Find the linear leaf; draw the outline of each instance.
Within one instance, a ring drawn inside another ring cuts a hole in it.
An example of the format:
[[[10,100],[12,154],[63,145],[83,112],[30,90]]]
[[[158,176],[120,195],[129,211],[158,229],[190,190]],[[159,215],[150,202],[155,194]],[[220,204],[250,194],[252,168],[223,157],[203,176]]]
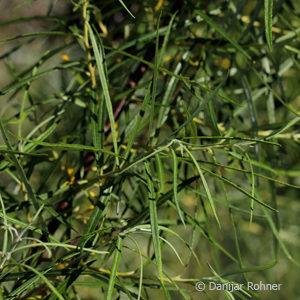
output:
[[[265,33],[268,46],[271,51],[272,51],[272,20],[273,4],[273,0],[264,0],[264,10],[265,28]]]
[[[99,50],[93,31],[89,24],[87,24],[90,37],[92,43],[93,51],[95,56],[96,64],[98,69],[98,73],[103,91],[104,96],[108,113],[109,119],[111,126],[112,137],[113,141],[114,149],[116,156],[116,162],[117,166],[119,165],[118,152],[117,137],[114,117],[112,105],[108,87],[108,83],[105,72],[104,65],[104,50],[102,49]],[[100,47],[102,46],[100,42]]]
[[[168,299],[169,295],[165,287],[164,281],[163,278],[163,272],[162,259],[161,248],[159,239],[159,235],[158,218],[157,214],[156,197],[152,179],[151,171],[150,170],[150,166],[148,162],[145,162],[144,164],[146,175],[147,181],[147,185],[149,190],[148,195],[148,199],[150,218],[152,237],[154,250],[159,277],[163,288]]]
[[[107,297],[106,298],[107,300],[111,300],[115,283],[116,276],[120,261],[122,250],[123,242],[122,238],[118,235],[116,245],[114,257],[112,268],[108,285]]]
[[[80,62],[69,62],[71,63],[66,63],[62,64],[50,69],[46,70],[24,79],[18,80],[18,81],[11,84],[5,88],[0,91],[0,96],[3,95],[7,94],[9,92],[15,89],[21,88],[21,87],[26,85],[30,83],[30,82],[42,77],[52,72],[63,69],[72,68],[76,66],[80,65]]]
[[[122,0],[118,0],[120,3],[124,8],[130,15],[131,17],[135,19],[135,17],[127,7],[123,1]]]
[[[221,225],[217,215],[213,199],[212,199],[210,191],[207,183],[200,166],[196,159],[188,149],[187,147],[183,145],[182,147],[188,154],[191,158],[199,174],[205,190],[212,210],[218,225],[221,229]]]
[[[291,255],[285,245],[281,238],[279,233],[274,222],[269,213],[264,207],[263,209],[264,213],[272,231],[282,250],[289,260],[297,266],[300,267],[300,263],[295,260]]]
[[[224,29],[223,29],[212,20],[208,15],[204,13],[200,10],[196,10],[196,13],[200,15],[208,24],[220,34],[230,43],[242,54],[249,60],[251,60],[251,58],[247,52],[238,44],[238,42],[233,39],[228,35]]]
[[[151,112],[150,116],[149,129],[148,142],[150,141],[149,140],[155,132],[153,129],[153,122],[155,114],[155,106],[156,94],[158,77],[159,69],[161,61],[159,51],[159,28],[162,11],[160,11],[160,12],[157,23],[157,33],[155,47],[155,48],[154,69],[152,89],[151,106]]]
[[[44,274],[38,271],[32,267],[28,265],[24,264],[23,267],[25,267],[29,269],[29,270],[33,272],[45,282],[45,283],[52,291],[60,300],[65,300],[65,299],[59,292],[51,283],[46,277]]]
[[[0,40],[0,44],[1,43],[17,39],[21,38],[30,37],[35,36],[33,37],[40,36],[57,35],[66,35],[66,33],[65,32],[57,31],[50,31],[46,32],[37,32],[29,33],[18,35],[11,37],[10,37]]]
[[[33,144],[48,147],[50,148],[67,149],[75,151],[90,151],[101,152],[109,154],[113,156],[119,156],[115,154],[115,153],[105,149],[101,149],[91,146],[79,144],[75,144],[57,143],[53,143],[45,142],[37,140],[33,140],[25,138],[19,137],[21,139]],[[38,151],[44,150],[42,151],[47,151],[47,149],[42,149]]]
[[[138,130],[140,126],[141,121],[144,115],[150,99],[151,93],[151,83],[150,83],[147,90],[146,96],[145,96],[140,110],[138,116],[137,114],[136,121],[134,127],[133,133],[131,134],[130,135],[129,139],[124,156],[125,161],[126,160],[129,154],[133,144],[138,132]]]
[[[176,154],[173,148],[171,147],[170,149],[172,154],[173,164],[173,184],[174,198],[177,210],[178,216],[179,214],[180,219],[184,226],[186,226],[185,223],[184,219],[182,215],[181,210],[179,203],[177,190],[178,182],[178,162]]]
[[[22,180],[23,181],[27,191],[29,198],[31,201],[36,211],[40,210],[39,209],[39,205],[37,199],[33,190],[28,180],[24,170],[20,163],[14,154],[12,152],[11,157]],[[2,121],[0,118],[0,127],[2,134],[2,136],[8,148],[12,151],[14,151],[9,141],[2,123]],[[48,231],[42,217],[40,216],[41,221],[43,228],[43,229],[46,233]]]

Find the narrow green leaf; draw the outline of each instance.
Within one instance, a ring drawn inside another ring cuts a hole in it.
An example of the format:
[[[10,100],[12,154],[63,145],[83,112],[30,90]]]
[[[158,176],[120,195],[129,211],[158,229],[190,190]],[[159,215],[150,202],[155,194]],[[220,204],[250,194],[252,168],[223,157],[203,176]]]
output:
[[[163,151],[173,144],[173,140],[167,144],[160,147],[156,147],[156,148],[151,150],[146,153],[144,153],[138,157],[133,161],[124,166],[119,172],[118,170],[118,174],[121,174],[125,172],[134,166],[150,158],[151,157],[156,156],[154,155]]]
[[[90,106],[90,110],[92,115],[90,122],[91,128],[92,128],[93,146],[97,148],[104,148],[104,134],[105,136],[103,119],[102,117],[105,112],[104,100],[100,102],[102,103],[98,103],[97,98],[96,91],[91,91],[91,98],[89,102]],[[96,161],[98,165],[98,170],[99,172],[101,166],[99,165],[101,164],[100,160],[101,156],[99,152],[95,152],[95,155]]]
[[[46,139],[54,132],[58,125],[59,121],[59,119],[57,119],[54,123],[40,134],[35,141],[39,142],[43,142]],[[29,152],[33,151],[38,145],[37,143],[32,142],[24,145],[23,144],[24,150],[24,151]],[[41,128],[40,123],[33,131],[26,137],[27,141],[30,139],[31,134],[34,134],[35,131],[36,133],[35,129],[39,130]],[[20,137],[21,141],[25,141],[24,139]],[[55,118],[54,116],[53,119]],[[41,123],[45,123],[43,122],[42,122]]]
[[[249,162],[251,174],[251,194],[252,196],[253,197],[255,197],[255,181],[254,172],[250,158],[248,154],[249,153],[245,153],[246,157]],[[253,198],[252,199],[251,198],[250,211],[250,224],[252,223],[253,215],[254,206],[254,202]]]
[[[175,136],[178,132],[186,126],[192,121],[193,121],[194,117],[198,115],[200,111],[204,109],[208,103],[214,99],[218,93],[218,92],[220,89],[225,83],[227,79],[226,76],[211,94],[211,95],[204,100],[201,96],[193,92],[191,87],[189,83],[185,80],[183,80],[183,81],[188,89],[188,92],[192,95],[196,97],[199,101],[200,103],[193,113],[191,113],[190,117],[182,124],[175,130],[173,131],[165,141],[167,141],[171,138]],[[163,142],[161,144],[165,142],[163,140]]]
[[[24,292],[25,291],[27,291],[34,283],[38,281],[40,277],[37,275],[36,275],[29,279],[28,279],[21,284],[21,285],[14,289],[9,293],[9,298],[14,299]],[[17,281],[19,279],[20,275],[20,273],[18,273]]]
[[[150,214],[150,218],[152,237],[154,250],[156,261],[159,276],[162,286],[167,297],[168,298],[169,298],[169,294],[166,289],[165,286],[164,282],[163,275],[162,256],[160,243],[159,239],[159,235],[158,220],[157,211],[156,196],[153,184],[151,172],[149,163],[145,161],[144,165],[146,174],[148,190],[149,190],[148,197],[149,210]]]
[[[276,209],[258,199],[258,198],[253,196],[248,192],[244,189],[232,181],[209,170],[209,169],[202,166],[202,169],[208,173],[218,178],[226,183],[230,185],[241,192],[246,195],[251,199],[252,199],[261,205],[273,211],[278,212]]]
[[[221,35],[230,43],[242,54],[248,59],[251,61],[251,58],[247,52],[233,39],[228,35],[224,29],[223,29],[212,20],[208,15],[204,13],[200,10],[196,10],[196,13],[200,15],[207,23]]]
[[[165,176],[164,167],[160,157],[159,154],[155,154],[155,157],[157,169],[159,176],[160,186],[159,190],[157,194],[160,195],[164,193],[165,187]]]
[[[290,103],[286,103],[281,97],[268,83],[258,71],[253,67],[251,67],[251,69],[255,74],[257,77],[273,94],[276,99],[290,111],[294,114],[299,118],[300,118],[300,114],[298,112]]]
[[[285,45],[284,48],[294,53],[299,54],[300,54],[300,50],[296,48],[289,45]]]
[[[209,103],[208,101],[208,108],[209,114],[213,127],[214,131],[219,135],[221,136],[221,133],[218,126],[217,117],[214,106],[214,104],[211,100]]]
[[[222,278],[221,277],[212,267],[208,262],[208,266],[211,270],[214,275],[220,282],[224,283],[228,283],[230,281],[225,280]],[[223,291],[227,299],[231,300],[235,300],[234,295],[233,297],[232,293],[225,289]]]
[[[20,251],[24,249],[32,248],[42,246],[51,254],[49,247],[60,247],[66,249],[66,250],[71,249],[78,250],[78,246],[74,245],[71,245],[65,242],[59,242],[55,243],[49,242],[42,242],[36,239],[32,238],[29,239],[33,240],[38,242],[33,244],[28,244],[15,249],[12,251],[10,252],[12,253]],[[108,254],[108,251],[99,251],[94,249],[88,248],[83,247],[82,250],[83,251],[87,252],[101,255]]]
[[[163,62],[164,57],[166,52],[169,39],[170,38],[171,30],[173,26],[174,21],[177,14],[177,12],[175,12],[172,16],[168,26],[167,28],[167,32],[166,32],[162,46],[160,51],[159,60],[159,65],[158,63],[159,67]],[[160,34],[160,30],[158,27],[157,31],[158,37]]]
[[[29,16],[25,17],[22,17],[15,19],[8,20],[0,23],[0,26],[3,26],[15,23],[25,22],[29,22],[33,20],[51,21],[60,23],[64,23],[65,21],[62,19],[54,17],[48,16]]]
[[[108,285],[108,289],[106,298],[107,300],[111,300],[115,283],[115,281],[120,260],[122,251],[123,242],[122,238],[118,235],[116,245],[114,257],[112,268]]]
[[[178,162],[176,154],[173,148],[171,147],[170,149],[172,154],[173,164],[173,186],[174,198],[178,214],[182,223],[183,223],[184,227],[186,227],[184,219],[182,215],[181,209],[179,203],[177,190],[178,182]]]
[[[124,8],[130,15],[131,17],[135,19],[135,17],[127,7],[123,1],[122,0],[118,0],[120,3]]]
[[[4,204],[1,193],[0,196],[0,198],[1,208],[3,216],[3,222],[4,228],[3,241],[1,253],[2,251],[1,256],[6,254],[8,243],[8,231],[7,224],[8,226],[6,212]],[[0,264],[1,266],[2,268],[2,264]]]
[[[269,124],[276,123],[276,116],[275,107],[274,98],[272,93],[269,93],[267,100],[267,114],[268,116]]]
[[[48,31],[46,32],[37,32],[22,34],[11,37],[10,37],[0,40],[0,44],[1,43],[17,39],[21,38],[30,37],[35,36],[33,37],[40,36],[57,35],[66,35],[66,33],[65,32],[55,31]]]
[[[29,199],[30,199],[36,211],[40,210],[39,209],[39,205],[34,192],[33,191],[23,168],[14,154],[12,152],[11,157],[22,180],[23,181],[27,191]],[[14,151],[9,141],[2,123],[2,121],[0,118],[0,127],[2,134],[2,136],[8,148],[12,151]],[[41,222],[44,230],[47,232],[46,224],[44,222],[42,218],[41,216]]]
[[[265,28],[265,33],[268,46],[271,51],[272,51],[272,20],[273,4],[273,0],[264,0],[264,10]]]
[[[175,254],[182,266],[184,266],[185,265],[182,260],[176,249],[172,244],[171,242],[170,242],[166,239],[160,236],[159,238],[171,248]]]
[[[3,95],[4,95],[11,91],[22,87],[37,79],[42,77],[50,73],[61,69],[65,69],[74,67],[80,65],[80,62],[69,62],[71,63],[63,64],[59,65],[55,67],[41,72],[27,78],[19,80],[11,84],[5,88],[0,91],[0,96]]]
[[[49,288],[50,289],[51,289],[53,293],[57,296],[59,300],[65,300],[65,299],[59,292],[51,283],[44,274],[38,271],[34,268],[28,265],[24,264],[23,267],[27,268],[31,271],[33,272],[41,278]]]
[[[142,63],[143,63],[149,67],[149,68],[154,69],[154,64],[148,61],[137,56],[131,54],[122,50],[113,48],[109,46],[104,46],[104,48],[123,55],[133,59]],[[163,67],[161,67],[160,66],[159,71],[164,72],[173,77],[175,77],[181,80],[184,80],[182,79],[188,80],[188,78],[181,75],[176,74],[173,72]]]
[[[298,189],[300,189],[300,187],[299,185],[295,185],[285,182],[276,179],[262,174],[253,172],[253,175],[257,177],[261,177],[262,178],[273,182],[276,183],[290,187]],[[210,164],[226,169],[234,171],[246,173],[251,174],[251,171],[250,171],[243,169],[232,167],[222,164],[214,162],[210,162],[202,160],[196,160],[199,162],[206,164]],[[253,160],[252,162],[250,158],[251,164],[253,164]],[[246,160],[245,162],[247,162]]]
[[[207,183],[200,166],[196,159],[188,149],[186,146],[182,145],[183,148],[188,154],[192,160],[199,174],[205,190],[212,210],[215,218],[220,228],[221,228],[221,225],[217,215],[213,199],[212,199],[210,191]]]
[[[141,223],[148,218],[149,218],[150,212],[149,210],[144,210],[144,211],[130,221],[128,223],[124,230],[136,226]],[[173,197],[173,189],[170,189],[169,191],[159,197],[157,201],[157,207],[160,207],[165,203],[171,198]],[[195,181],[200,177],[198,176],[194,176],[184,181],[179,185],[177,190],[179,191],[183,190],[187,186]],[[175,203],[174,205],[175,209],[176,209]],[[174,204],[171,202],[170,202],[170,203]]]
[[[288,129],[296,124],[300,121],[300,118],[298,116],[294,117],[294,118],[290,120],[280,128],[277,130],[275,130],[271,133],[265,137],[264,138],[264,139],[271,138],[276,138],[276,135],[279,134],[283,133],[284,132]]]
[[[300,263],[295,260],[291,255],[285,245],[281,238],[279,233],[273,220],[268,211],[263,207],[263,209],[264,213],[272,231],[282,250],[288,259],[297,266],[300,267]]]
[[[132,134],[130,134],[129,139],[124,156],[125,161],[127,159],[133,144],[138,132],[138,130],[140,126],[141,121],[145,113],[150,99],[151,93],[151,83],[150,83],[147,90],[146,96],[145,96],[142,104],[141,109],[139,113],[136,118],[136,120]]]
[[[109,119],[111,126],[112,137],[113,141],[114,149],[116,156],[116,161],[117,167],[119,164],[117,139],[117,137],[113,112],[112,104],[109,92],[108,86],[108,82],[105,74],[104,63],[104,50],[102,49],[99,50],[93,31],[89,24],[87,24],[90,38],[92,43],[93,51],[95,56],[96,64],[98,69],[98,73],[103,91],[104,96]],[[102,46],[100,42],[100,47]]]
[[[135,244],[139,254],[140,258],[140,266],[139,285],[138,296],[138,300],[142,299],[141,298],[142,289],[143,277],[143,256],[141,250],[137,241],[129,235],[127,235],[128,238],[132,240]]]
[[[90,151],[101,152],[109,154],[113,156],[120,156],[115,154],[115,153],[105,149],[99,149],[95,147],[86,145],[76,144],[55,143],[50,143],[37,140],[33,140],[25,138],[19,137],[17,138],[19,138],[33,144],[47,147],[52,148],[63,149],[67,149],[75,151]],[[47,151],[47,149],[42,149],[38,151]]]
[[[199,222],[187,214],[185,214],[185,219],[187,220],[187,224],[188,223],[198,230],[203,236],[211,242],[222,252],[229,258],[234,262],[238,264],[239,262],[236,258],[219,243],[214,237],[203,228]],[[175,206],[173,203],[171,204]],[[200,176],[196,177],[199,178],[199,177]]]
[[[88,222],[86,225],[83,233],[78,244],[79,247],[83,247],[88,241],[90,237],[91,233],[93,233],[96,229],[99,224],[100,224],[102,215],[103,215],[104,210],[99,207],[100,206],[95,206],[90,217],[89,218]],[[104,199],[108,197],[101,197],[100,200],[101,203],[106,203],[106,199]]]
[[[232,228],[234,237],[235,246],[237,254],[240,267],[241,268],[245,267],[244,266],[242,258],[240,245],[239,242],[237,230],[235,222],[234,217],[232,210],[230,206],[230,202],[228,196],[227,190],[226,189],[225,184],[222,180],[221,182],[221,186],[223,191],[223,195],[224,195],[226,201],[225,202],[228,209],[228,211],[230,218]],[[215,163],[217,163],[217,159],[212,151],[211,155],[214,162]],[[250,281],[247,279],[245,274],[243,274],[243,276],[246,282]],[[222,175],[222,174],[221,170],[218,170],[218,173],[221,177]]]
[[[167,119],[168,114],[171,108],[170,105],[171,100],[177,84],[179,79],[175,77],[171,77],[170,81],[169,81],[167,86],[161,103],[161,107],[158,114],[157,123],[157,128],[161,128]],[[181,70],[183,65],[182,62],[178,62],[178,63],[175,68],[174,73],[174,74],[178,75]]]
[[[196,126],[195,122],[191,121],[188,125],[186,129],[188,130],[185,132],[191,132],[191,135],[196,136],[197,136],[197,124]],[[180,104],[180,106],[182,106],[186,115],[186,119],[187,119],[191,118],[191,114],[188,109],[184,101],[181,101]]]
[[[162,11],[160,11],[159,17],[157,23],[157,28],[156,45],[155,52],[154,73],[153,79],[152,98],[152,103],[151,101],[152,107],[152,113],[150,117],[149,127],[150,129],[149,133],[149,138],[154,136],[158,127],[159,123],[157,121],[155,124],[155,128],[152,128],[152,125],[155,113],[155,103],[157,86],[158,76],[159,71],[165,55],[166,50],[170,35],[171,30],[176,14],[177,13],[173,14],[173,15],[168,26],[168,29],[164,38],[163,44],[160,51],[159,50],[159,38],[160,36],[159,31],[160,21],[162,13]],[[161,109],[164,109],[163,105]]]
[[[153,128],[153,122],[155,114],[155,105],[156,95],[158,76],[159,70],[161,59],[160,60],[159,47],[159,31],[160,19],[162,14],[162,10],[160,12],[157,23],[157,32],[155,48],[154,70],[153,78],[152,83],[153,81],[152,88],[151,107],[151,112],[150,117],[149,126],[148,143],[150,139],[151,138],[152,138],[155,132]]]
[[[244,273],[249,272],[254,272],[267,270],[273,268],[277,263],[277,261],[273,261],[275,262],[266,265],[254,266],[241,268],[237,270],[233,270],[226,272],[225,272],[220,276],[225,277],[232,275]]]
[[[178,73],[176,72],[177,68],[176,68],[174,72],[173,72],[168,69],[163,67],[159,67],[159,71],[168,74],[168,75],[189,84],[194,87],[197,87],[208,92],[212,93],[215,91],[208,87],[191,80],[190,81],[188,77],[181,76],[183,75],[178,74],[182,65],[178,63]],[[149,68],[154,69],[154,64],[148,61],[137,56],[131,54],[122,50],[113,48],[109,46],[104,46],[104,49],[111,50],[111,54],[116,53],[118,53],[137,61],[138,61],[148,66]],[[218,91],[218,96],[228,102],[230,102],[238,106],[240,105],[240,104],[226,96],[221,90],[219,93]],[[130,45],[132,45],[131,42]]]
[[[22,151],[16,151],[5,149],[1,149],[3,146],[0,145],[0,153],[16,154],[20,155],[29,156],[38,156],[36,157],[43,156],[47,156],[47,154],[30,153],[20,152]]]
[[[42,232],[39,228],[21,221],[9,216],[6,216],[7,221],[8,221],[13,224],[20,227],[21,228],[25,228],[33,231],[41,235],[42,233]],[[59,241],[56,239],[51,235],[48,235],[49,239],[53,241],[58,243]],[[0,211],[0,217],[3,218],[4,218],[4,216],[3,212]]]

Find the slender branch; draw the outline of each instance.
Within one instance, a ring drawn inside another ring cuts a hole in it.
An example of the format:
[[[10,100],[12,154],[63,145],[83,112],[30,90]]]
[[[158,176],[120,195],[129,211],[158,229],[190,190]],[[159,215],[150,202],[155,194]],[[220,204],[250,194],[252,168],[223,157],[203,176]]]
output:
[[[83,5],[83,11],[84,29],[84,33],[83,40],[86,47],[87,56],[89,73],[91,78],[92,88],[95,88],[96,86],[95,68],[92,63],[91,47],[89,43],[88,34],[88,23],[89,19],[88,10],[88,6],[89,0],[84,0]]]

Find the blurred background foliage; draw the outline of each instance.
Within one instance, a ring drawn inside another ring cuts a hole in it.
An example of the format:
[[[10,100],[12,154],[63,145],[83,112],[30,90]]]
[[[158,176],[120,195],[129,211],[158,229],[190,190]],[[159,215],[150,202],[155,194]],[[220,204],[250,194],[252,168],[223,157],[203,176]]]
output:
[[[54,299],[58,297],[48,283],[66,299],[110,299],[110,288],[114,288],[112,299],[154,299],[158,297],[174,299],[222,299],[233,296],[237,299],[297,299],[299,295],[299,220],[300,214],[299,193],[300,177],[299,148],[300,74],[299,51],[300,5],[298,0],[276,0],[273,5],[272,35],[273,47],[269,48],[265,37],[264,0],[194,1],[185,0],[123,1],[134,19],[119,1],[40,0],[22,1],[2,1],[0,5],[0,53],[1,119],[2,125],[0,173],[1,209],[1,276],[0,299]],[[91,154],[97,147],[114,152],[114,133],[105,132],[105,123],[109,116],[101,79],[91,35],[92,31],[100,51],[104,49],[103,72],[108,84],[109,96],[114,107],[124,101],[115,126],[121,167],[111,153]],[[246,281],[283,284],[281,291],[264,291],[249,294],[236,292],[229,295],[219,291],[196,292],[194,285],[198,280],[220,282],[227,280],[242,283]],[[162,263],[165,281],[165,289],[160,278],[158,252],[153,231],[155,221],[166,229],[160,230]],[[35,242],[53,242],[52,236],[60,246],[48,245],[51,256],[40,247],[28,246]],[[156,196],[157,220],[151,213],[151,186]],[[85,175],[85,162],[89,153],[93,163],[89,172]],[[186,149],[192,152],[204,175],[200,181],[197,166]],[[117,260],[119,238],[123,244],[119,266]],[[35,219],[37,210],[31,197],[43,208]],[[30,266],[45,276],[48,282],[25,266]],[[151,174],[144,170],[143,160],[148,162]],[[134,134],[136,138],[126,154],[130,139]],[[90,24],[91,32],[85,32],[85,21]],[[110,252],[105,255],[94,254],[94,250]],[[138,290],[141,276],[143,278],[141,295]],[[140,248],[139,252],[130,236],[135,238]],[[52,233],[54,219],[59,220]],[[118,273],[113,275],[113,267],[118,267]],[[81,251],[83,246],[93,252]],[[143,274],[140,268],[140,259],[143,263]],[[264,208],[257,200],[269,206]],[[149,175],[153,184],[147,181]]]

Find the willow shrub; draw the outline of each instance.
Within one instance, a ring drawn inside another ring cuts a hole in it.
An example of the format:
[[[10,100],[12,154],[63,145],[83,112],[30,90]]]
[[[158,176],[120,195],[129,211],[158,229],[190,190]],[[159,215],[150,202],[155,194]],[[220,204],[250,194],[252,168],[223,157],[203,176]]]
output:
[[[33,0],[11,5],[5,11],[6,21],[1,23],[1,53],[3,81],[9,83],[1,89],[1,213],[1,282],[0,299],[194,299],[284,299],[295,299],[299,293],[299,212],[299,118],[299,38],[300,14],[298,1],[190,1],[104,1],[86,0],[37,2]],[[247,288],[247,282],[283,284],[279,291],[257,291]],[[241,290],[211,290],[207,287],[226,283],[244,284]],[[200,281],[207,285],[203,292],[198,291]]]

